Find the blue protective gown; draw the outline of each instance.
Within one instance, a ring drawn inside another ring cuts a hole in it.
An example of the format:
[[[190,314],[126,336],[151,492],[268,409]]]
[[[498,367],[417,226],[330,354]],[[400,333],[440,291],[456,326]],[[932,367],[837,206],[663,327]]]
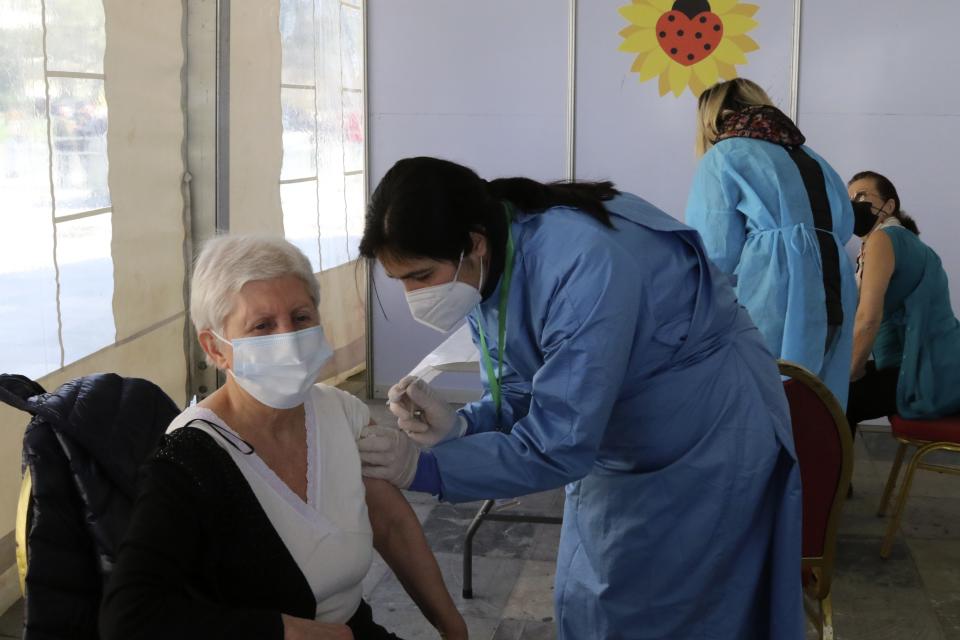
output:
[[[736,294],[763,335],[768,347],[778,357],[800,364],[820,377],[845,409],[848,392],[857,292],[853,268],[843,247],[853,234],[853,214],[844,182],[826,162],[807,147],[803,149],[821,165],[832,215],[833,234],[839,248],[843,323],[827,350],[827,320],[820,251],[809,200],[800,172],[783,147],[763,140],[735,138],[721,141],[704,155],[696,172],[686,211],[686,223],[701,233],[708,255],[721,270],[732,277]]]
[[[497,419],[485,374],[486,395],[461,410],[469,425],[466,436],[433,447],[442,482],[442,499],[454,502],[519,496],[567,484],[555,589],[556,620],[560,639],[803,638],[801,585],[801,491],[787,405],[774,359],[734,296],[727,279],[710,265],[696,233],[637,197],[625,193],[608,203],[615,232],[581,212],[559,207],[534,215],[519,213],[511,226],[516,246],[515,269],[507,307],[502,414],[508,433],[494,431]],[[470,319],[476,342],[478,322],[482,322],[496,364],[499,287]]]

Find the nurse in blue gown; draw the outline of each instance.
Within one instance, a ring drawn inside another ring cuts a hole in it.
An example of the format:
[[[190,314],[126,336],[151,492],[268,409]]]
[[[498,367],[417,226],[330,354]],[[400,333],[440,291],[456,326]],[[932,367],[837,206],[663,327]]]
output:
[[[789,118],[773,106],[764,90],[746,78],[718,83],[699,96],[698,152],[702,154],[686,209],[686,222],[700,233],[710,259],[731,278],[737,295],[763,336],[769,349],[778,357],[803,365],[823,380],[844,408],[847,402],[857,291],[852,264],[843,248],[853,233],[853,214],[844,182],[828,163],[804,145],[805,137]]]
[[[711,264],[696,233],[635,195],[616,191],[610,183],[543,184],[522,177],[484,181],[466,167],[433,158],[410,158],[395,163],[372,196],[361,246],[361,255],[379,260],[388,275],[401,281],[414,317],[437,330],[449,331],[467,316],[482,358],[484,397],[454,413],[423,380],[404,379],[390,390],[390,404],[400,427],[369,427],[360,442],[365,474],[453,502],[514,497],[566,485],[566,500],[556,574],[555,601],[558,638],[569,640],[600,638],[802,638],[804,630],[800,581],[801,491],[788,410],[775,362],[727,281]]]

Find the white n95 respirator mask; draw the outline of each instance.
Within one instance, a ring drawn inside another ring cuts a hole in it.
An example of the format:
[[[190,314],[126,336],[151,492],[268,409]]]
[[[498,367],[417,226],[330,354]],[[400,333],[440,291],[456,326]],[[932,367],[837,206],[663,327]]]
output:
[[[333,354],[332,350],[325,339],[322,327],[318,325],[301,331],[234,339],[229,341],[214,333],[218,339],[230,343],[233,349],[233,366],[229,372],[240,386],[262,404],[279,409],[289,409],[304,403],[308,393],[323,366]]]
[[[422,324],[441,332],[449,332],[470,313],[473,308],[480,304],[482,298],[478,289],[457,279],[462,267],[464,255],[461,253],[459,264],[451,282],[419,289],[405,294],[413,318]],[[480,287],[483,287],[483,263],[481,259],[480,270]]]

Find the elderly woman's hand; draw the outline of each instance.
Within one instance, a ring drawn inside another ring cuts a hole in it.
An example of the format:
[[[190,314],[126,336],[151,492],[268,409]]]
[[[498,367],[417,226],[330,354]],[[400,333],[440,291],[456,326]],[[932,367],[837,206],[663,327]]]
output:
[[[284,629],[284,640],[353,640],[354,636],[347,625],[322,623],[314,620],[299,618],[282,614]]]

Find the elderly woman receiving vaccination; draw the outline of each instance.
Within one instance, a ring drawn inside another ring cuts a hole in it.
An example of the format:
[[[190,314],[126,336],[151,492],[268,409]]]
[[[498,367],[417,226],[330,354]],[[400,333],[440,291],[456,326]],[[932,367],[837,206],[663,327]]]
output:
[[[207,361],[228,373],[224,386],[176,417],[144,472],[132,520],[104,599],[100,626],[104,639],[152,638],[257,640],[386,639],[397,638],[374,622],[371,609],[362,599],[361,586],[376,547],[423,612],[445,638],[466,638],[466,628],[450,597],[412,509],[400,492],[385,482],[363,478],[356,444],[362,429],[370,423],[367,407],[348,393],[314,382],[331,353],[318,318],[319,287],[306,257],[283,239],[223,235],[208,243],[199,256],[192,281],[191,316]]]

